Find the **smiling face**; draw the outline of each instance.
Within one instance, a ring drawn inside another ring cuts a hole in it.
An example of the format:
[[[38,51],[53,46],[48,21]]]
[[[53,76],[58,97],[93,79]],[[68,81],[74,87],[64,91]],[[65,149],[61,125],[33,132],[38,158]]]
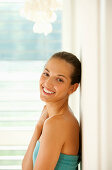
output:
[[[54,102],[65,99],[65,100],[69,98],[67,97],[72,93],[73,85],[71,85],[71,78],[70,78],[73,71],[73,66],[65,61],[61,59],[60,59],[53,58],[49,60],[45,66],[44,70],[40,78],[40,96],[41,100],[45,101],[46,102]]]

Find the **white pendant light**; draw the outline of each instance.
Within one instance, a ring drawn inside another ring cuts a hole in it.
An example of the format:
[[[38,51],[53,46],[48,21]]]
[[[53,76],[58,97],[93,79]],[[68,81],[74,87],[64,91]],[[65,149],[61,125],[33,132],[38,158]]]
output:
[[[24,4],[24,6],[22,10],[20,11],[22,16],[29,20],[33,21],[34,22],[35,22],[33,27],[33,31],[36,33],[44,33],[46,35],[51,32],[52,32],[52,24],[56,19],[57,18],[56,15],[55,11],[58,10],[62,9],[62,0],[26,0]]]

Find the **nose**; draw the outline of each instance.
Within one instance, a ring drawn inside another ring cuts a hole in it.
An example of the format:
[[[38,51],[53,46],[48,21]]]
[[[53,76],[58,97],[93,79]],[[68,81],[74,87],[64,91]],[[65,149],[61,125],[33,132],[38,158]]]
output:
[[[46,79],[44,83],[44,85],[47,87],[45,88],[49,88],[48,89],[53,87],[53,79],[50,77]]]

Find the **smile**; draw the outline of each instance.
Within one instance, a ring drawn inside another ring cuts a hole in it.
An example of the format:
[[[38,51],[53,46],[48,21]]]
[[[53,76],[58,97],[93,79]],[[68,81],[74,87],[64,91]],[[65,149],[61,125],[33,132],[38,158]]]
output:
[[[55,92],[47,90],[44,86],[43,89],[44,94],[54,94]]]

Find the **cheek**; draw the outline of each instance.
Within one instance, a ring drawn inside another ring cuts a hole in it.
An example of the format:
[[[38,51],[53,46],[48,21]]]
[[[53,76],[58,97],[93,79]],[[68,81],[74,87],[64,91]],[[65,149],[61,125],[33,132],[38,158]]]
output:
[[[44,81],[44,79],[41,75],[39,82],[40,86]]]
[[[64,85],[61,85],[55,86],[55,89],[60,93],[66,93],[67,91],[67,86],[63,84]]]

